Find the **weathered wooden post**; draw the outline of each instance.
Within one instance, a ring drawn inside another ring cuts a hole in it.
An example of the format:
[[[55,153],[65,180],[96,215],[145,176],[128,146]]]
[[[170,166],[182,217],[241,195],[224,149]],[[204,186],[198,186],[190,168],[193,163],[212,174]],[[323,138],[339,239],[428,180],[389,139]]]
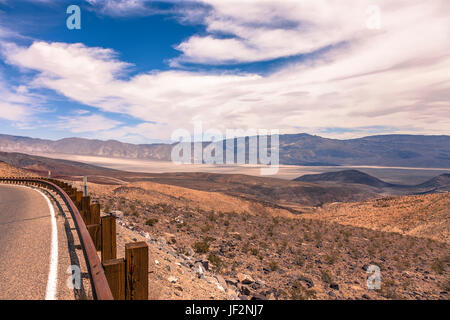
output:
[[[102,263],[107,280],[112,293],[115,300],[125,300],[125,263],[124,259],[113,259]]]
[[[90,207],[90,218],[88,222],[87,220],[87,227],[95,246],[96,247],[97,251],[101,250],[101,235],[100,214],[100,204],[96,203],[92,203]]]
[[[89,224],[86,222],[90,220],[90,206],[91,208],[90,199],[91,201],[90,196],[83,196],[81,202],[81,215],[86,225]]]
[[[90,207],[90,219],[88,222],[88,224],[99,224],[100,222],[100,204],[98,203],[92,203]]]
[[[93,224],[91,225],[87,225],[87,228],[90,235],[93,241],[95,247],[97,251],[100,251],[101,249],[101,225],[99,224]]]
[[[106,216],[101,218],[101,257],[102,261],[106,261],[117,258],[116,239],[116,218],[113,216]]]
[[[76,194],[76,203],[75,203],[78,209],[81,210],[81,201],[83,196],[83,192],[79,191],[77,191]]]
[[[129,243],[125,245],[126,284],[126,291],[125,300],[148,300],[148,245],[144,242],[137,242],[133,243]]]

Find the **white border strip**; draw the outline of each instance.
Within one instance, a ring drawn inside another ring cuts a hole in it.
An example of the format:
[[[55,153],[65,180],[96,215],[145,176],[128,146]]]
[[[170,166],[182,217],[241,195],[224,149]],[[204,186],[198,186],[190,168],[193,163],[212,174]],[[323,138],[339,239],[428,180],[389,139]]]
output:
[[[51,237],[51,246],[50,265],[47,283],[46,293],[45,300],[57,300],[56,295],[57,287],[57,283],[58,277],[57,279],[58,265],[58,238],[56,218],[54,208],[50,200],[44,193],[37,189],[33,189],[40,193],[46,200],[50,211],[51,221],[51,230],[52,228]]]

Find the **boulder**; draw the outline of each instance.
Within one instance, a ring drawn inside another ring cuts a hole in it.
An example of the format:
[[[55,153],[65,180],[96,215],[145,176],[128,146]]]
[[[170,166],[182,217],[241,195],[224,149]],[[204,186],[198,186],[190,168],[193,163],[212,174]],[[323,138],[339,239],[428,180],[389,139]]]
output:
[[[256,294],[252,296],[251,300],[266,300],[268,299],[264,296],[260,294]]]
[[[298,278],[298,281],[304,282],[306,284],[307,288],[311,288],[314,287],[314,283],[312,279],[310,278],[301,276],[301,277]]]
[[[339,290],[339,285],[335,283],[331,283],[330,286],[330,288],[335,290]]]
[[[255,282],[251,276],[242,273],[238,273],[237,275],[237,279],[238,279],[240,283],[245,284],[251,284]]]

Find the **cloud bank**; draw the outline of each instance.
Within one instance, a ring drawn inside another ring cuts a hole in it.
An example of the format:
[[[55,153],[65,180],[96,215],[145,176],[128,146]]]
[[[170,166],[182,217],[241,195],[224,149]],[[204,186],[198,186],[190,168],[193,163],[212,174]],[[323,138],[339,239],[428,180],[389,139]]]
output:
[[[300,128],[312,133],[325,132],[323,128],[345,128],[349,130],[326,131],[328,136],[343,137],[358,136],[359,128],[395,128],[392,132],[407,133],[449,134],[450,122],[450,37],[449,1],[441,0],[424,2],[415,0],[381,1],[352,0],[280,1],[258,0],[239,1],[205,0],[200,3],[210,9],[198,14],[198,10],[183,10],[183,20],[200,22],[206,26],[206,33],[196,34],[175,46],[182,54],[171,62],[174,66],[192,63],[207,65],[219,65],[264,61],[295,56],[304,57],[281,67],[271,74],[185,71],[178,69],[161,72],[149,72],[127,77],[129,65],[126,61],[120,61],[114,50],[77,44],[36,41],[27,47],[10,44],[3,46],[2,54],[8,64],[37,73],[26,87],[52,89],[68,98],[103,111],[129,115],[144,122],[133,129],[115,122],[99,129],[101,135],[119,138],[130,134],[153,139],[168,139],[174,129],[192,127],[191,121],[202,121],[205,128],[268,128],[277,128],[286,133],[298,132]],[[374,2],[380,9],[381,29],[367,29],[367,10]],[[107,1],[108,5],[122,12],[144,4],[136,1]],[[19,116],[11,113],[2,117],[12,119]],[[15,103],[12,97],[5,103]]]

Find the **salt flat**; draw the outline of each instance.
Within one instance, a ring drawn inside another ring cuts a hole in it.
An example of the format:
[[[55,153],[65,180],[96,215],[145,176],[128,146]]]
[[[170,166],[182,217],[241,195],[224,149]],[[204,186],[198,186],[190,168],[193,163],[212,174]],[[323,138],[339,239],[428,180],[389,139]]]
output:
[[[169,161],[161,161],[137,159],[114,158],[93,156],[61,154],[44,154],[40,153],[35,155],[58,159],[76,161],[98,166],[114,169],[133,172],[154,173],[173,172],[204,172],[228,174],[243,174],[257,176],[261,175],[260,170],[262,166],[258,165],[220,165],[198,164],[187,164],[177,165]],[[449,173],[450,169],[440,168],[418,168],[396,167],[356,166],[304,166],[280,165],[277,174],[270,177],[273,177],[290,180],[305,174],[312,174],[349,169],[356,169],[376,177],[390,183],[407,184],[418,184],[443,173]]]

